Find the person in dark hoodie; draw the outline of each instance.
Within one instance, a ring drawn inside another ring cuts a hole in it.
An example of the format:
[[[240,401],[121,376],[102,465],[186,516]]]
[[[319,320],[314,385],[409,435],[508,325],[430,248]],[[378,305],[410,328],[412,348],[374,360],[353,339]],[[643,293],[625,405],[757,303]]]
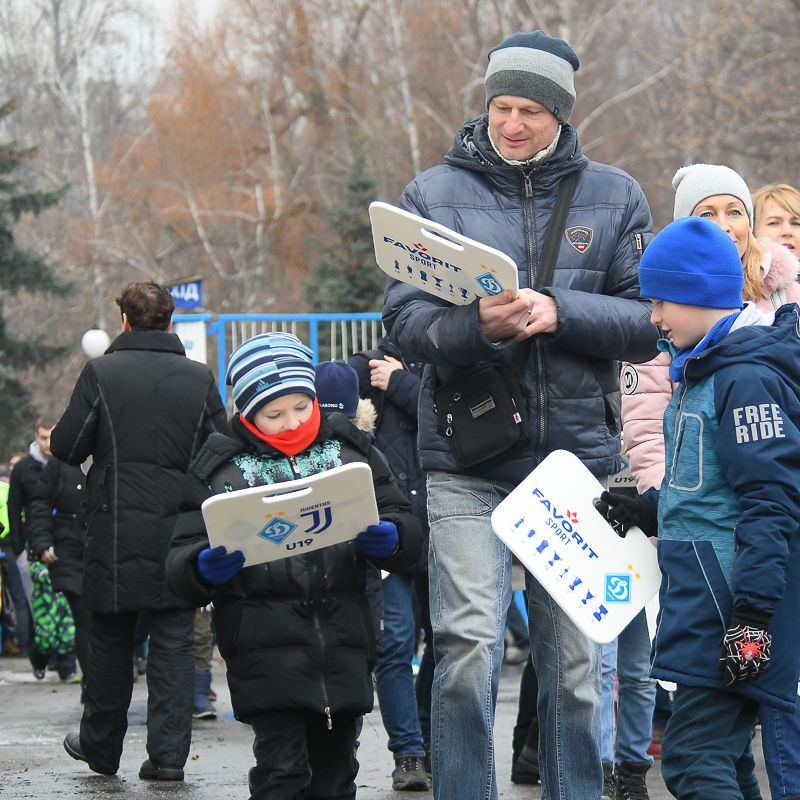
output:
[[[152,281],[127,285],[118,299],[123,330],[112,342],[105,354],[88,362],[79,376],[67,408],[50,436],[54,456],[75,466],[92,456],[85,487],[87,529],[83,595],[89,614],[89,665],[84,688],[85,704],[80,730],[68,733],[63,743],[68,754],[101,774],[117,773],[127,727],[127,713],[132,693],[135,631],[141,612],[149,611],[150,641],[148,659],[147,757],[138,771],[141,780],[183,780],[192,727],[195,609],[170,592],[165,581],[165,563],[186,469],[211,431],[227,430],[227,419],[214,378],[208,367],[187,358],[181,341],[171,330],[174,301],[168,290]]]
[[[670,376],[678,386],[664,414],[665,476],[660,488],[635,497],[604,491],[597,508],[624,533],[633,524],[657,539],[662,575],[659,618],[652,654],[652,677],[677,683],[672,710],[662,741],[662,774],[669,792],[680,800],[761,798],[750,743],[760,703],[791,713],[796,706],[800,656],[797,623],[800,608],[800,498],[797,479],[800,466],[800,314],[797,304],[786,304],[776,311],[773,324],[753,303],[741,304],[743,277],[737,246],[721,228],[704,218],[690,217],[675,221],[656,236],[642,259],[639,272],[642,294],[653,299],[652,322],[663,330],[662,348],[671,354]]]
[[[355,798],[358,763],[355,756],[362,715],[373,708],[372,669],[375,659],[375,642],[366,595],[366,558],[386,570],[407,569],[419,556],[419,524],[406,500],[390,480],[388,468],[362,432],[344,414],[321,415],[316,395],[311,351],[291,333],[273,332],[253,337],[232,353],[226,375],[237,411],[231,423],[232,435],[213,434],[190,466],[183,503],[184,513],[178,518],[167,563],[169,587],[193,606],[214,603],[214,622],[220,654],[225,658],[234,716],[253,727],[255,763],[249,774],[251,800],[302,797]],[[306,477],[347,463],[368,463],[372,471],[380,522],[359,533],[354,540],[265,564],[245,566],[243,553],[210,546],[199,506],[210,495]]]

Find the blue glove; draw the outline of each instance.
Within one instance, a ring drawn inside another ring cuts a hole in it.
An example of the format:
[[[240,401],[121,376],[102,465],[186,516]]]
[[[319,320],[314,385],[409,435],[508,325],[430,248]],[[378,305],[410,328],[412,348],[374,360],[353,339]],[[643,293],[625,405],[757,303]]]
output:
[[[381,520],[378,524],[369,526],[364,532],[359,533],[355,540],[355,546],[358,551],[368,556],[376,558],[383,558],[392,554],[398,545],[398,533],[395,524],[389,521]]]
[[[245,560],[243,553],[237,549],[228,555],[224,546],[218,546],[213,548],[208,547],[199,552],[198,559],[198,571],[203,580],[212,585],[221,585],[233,578],[243,567]]]

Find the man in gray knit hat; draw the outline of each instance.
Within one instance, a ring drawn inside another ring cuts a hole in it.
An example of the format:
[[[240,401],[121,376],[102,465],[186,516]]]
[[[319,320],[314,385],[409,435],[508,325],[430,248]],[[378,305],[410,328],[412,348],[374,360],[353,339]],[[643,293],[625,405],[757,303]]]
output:
[[[492,737],[506,612],[511,598],[511,554],[493,533],[489,516],[498,503],[554,449],[573,451],[601,481],[620,467],[618,360],[646,361],[656,354],[657,331],[649,322],[650,306],[639,297],[637,266],[652,229],[649,207],[636,181],[620,170],[588,160],[569,121],[575,100],[573,77],[580,60],[566,41],[538,32],[513,34],[490,51],[485,81],[487,112],[463,124],[442,164],[420,174],[405,188],[400,206],[509,254],[518,265],[520,289],[457,306],[390,278],[385,295],[384,322],[392,339],[408,358],[428,364],[419,399],[419,441],[422,466],[427,472],[430,528],[429,572],[436,664],[432,703],[432,768],[436,800],[497,798]],[[533,662],[539,680],[540,768],[543,800],[592,800],[602,793],[599,720],[600,690],[598,648],[579,631],[531,575],[526,576]],[[530,435],[503,452],[466,466],[455,458],[437,423],[432,396],[434,373],[437,385],[447,384],[477,365],[491,364],[518,380],[530,423]],[[551,279],[543,286],[535,282],[560,183],[573,172],[576,177]]]

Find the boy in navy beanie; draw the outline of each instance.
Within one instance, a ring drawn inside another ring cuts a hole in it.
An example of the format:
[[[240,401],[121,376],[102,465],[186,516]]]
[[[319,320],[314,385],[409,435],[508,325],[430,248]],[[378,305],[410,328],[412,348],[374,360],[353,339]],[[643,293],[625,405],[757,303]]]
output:
[[[800,499],[797,488],[800,454],[800,311],[794,303],[777,310],[773,325],[750,303],[741,305],[742,267],[734,243],[719,227],[702,218],[688,217],[672,223],[656,236],[642,258],[639,275],[643,295],[653,299],[652,321],[664,331],[663,347],[672,353],[671,375],[679,385],[664,415],[666,459],[663,485],[635,498],[605,491],[597,508],[623,533],[633,524],[659,539],[659,562],[663,575],[659,624],[653,649],[652,676],[677,683],[672,712],[662,742],[662,774],[669,792],[680,800],[703,797],[760,798],[750,742],[760,703],[791,712],[795,707],[800,655],[795,621],[800,613]]]

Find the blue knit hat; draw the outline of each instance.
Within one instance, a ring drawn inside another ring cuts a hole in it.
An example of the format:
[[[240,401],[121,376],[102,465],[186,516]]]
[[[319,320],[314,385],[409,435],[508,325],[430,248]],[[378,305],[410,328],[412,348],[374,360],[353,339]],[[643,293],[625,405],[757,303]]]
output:
[[[351,365],[343,361],[325,361],[317,364],[315,382],[319,407],[324,412],[340,412],[351,418],[355,418],[359,399],[359,384],[358,375]]]
[[[233,387],[233,402],[243,417],[250,422],[262,407],[271,401],[286,394],[303,393],[315,398],[315,372],[312,360],[312,351],[295,336],[285,332],[268,332],[251,338],[238,347],[230,357],[225,382]]]
[[[735,245],[732,240],[719,226],[701,217],[686,217],[674,221],[657,234],[645,251],[639,267],[641,296],[686,305],[725,309],[742,308],[743,270],[742,263]]]
[[[487,108],[493,97],[504,95],[526,98],[540,104],[552,112],[561,123],[568,123],[575,102],[574,73],[581,66],[578,57],[569,45],[562,39],[548,36],[543,30],[531,32],[518,32],[507,38],[489,52],[489,62],[485,76],[485,87]]]

